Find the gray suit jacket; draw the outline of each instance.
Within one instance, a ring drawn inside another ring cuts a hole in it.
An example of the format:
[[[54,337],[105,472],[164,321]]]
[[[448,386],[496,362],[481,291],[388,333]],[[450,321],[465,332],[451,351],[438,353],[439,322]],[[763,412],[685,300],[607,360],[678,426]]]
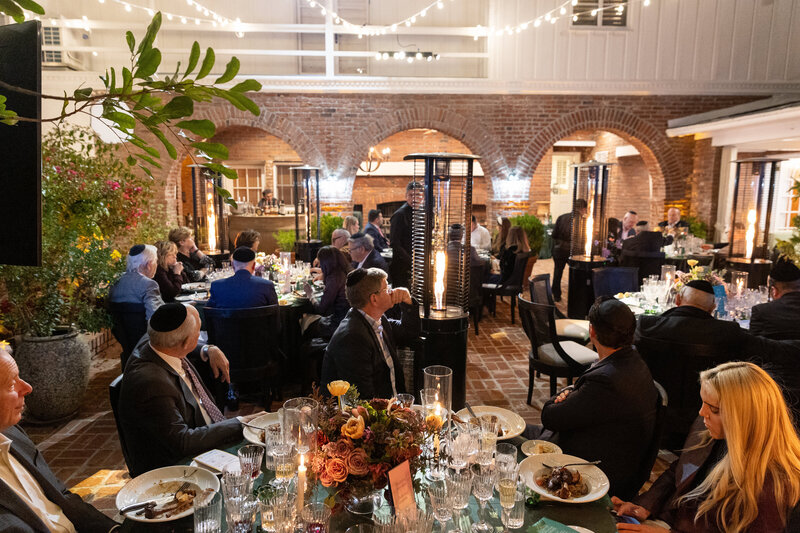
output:
[[[69,492],[50,469],[43,457],[22,429],[17,426],[13,426],[2,431],[5,436],[13,441],[10,450],[11,455],[19,461],[38,482],[47,498],[58,505],[79,532],[96,533],[107,532],[117,524],[96,509],[82,500],[78,495]],[[44,524],[25,502],[19,498],[7,484],[0,479],[0,531],[7,533],[47,533],[48,531]]]
[[[154,311],[164,303],[161,297],[159,287],[157,282],[145,276],[138,272],[126,272],[109,290],[109,299],[111,302],[130,303],[141,303],[145,305],[146,319],[148,322]]]
[[[147,344],[143,346],[140,353],[134,352],[126,365],[121,387],[119,405],[119,415],[131,462],[128,466],[132,476],[160,467],[178,464],[185,459],[214,448],[225,447],[242,439],[241,423],[235,418],[207,425],[193,394],[178,374]]]

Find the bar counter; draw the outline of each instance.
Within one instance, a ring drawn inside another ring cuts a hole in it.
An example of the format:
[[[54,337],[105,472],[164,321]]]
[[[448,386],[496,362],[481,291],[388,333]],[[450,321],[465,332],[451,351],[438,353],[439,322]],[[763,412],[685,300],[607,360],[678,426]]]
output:
[[[295,214],[286,215],[272,214],[266,215],[231,215],[227,217],[228,225],[228,233],[230,245],[232,249],[237,234],[241,231],[251,229],[258,231],[261,235],[259,251],[267,253],[274,253],[277,247],[277,243],[274,234],[281,230],[295,230]],[[306,215],[302,214],[298,216],[300,231],[300,237],[305,239]]]

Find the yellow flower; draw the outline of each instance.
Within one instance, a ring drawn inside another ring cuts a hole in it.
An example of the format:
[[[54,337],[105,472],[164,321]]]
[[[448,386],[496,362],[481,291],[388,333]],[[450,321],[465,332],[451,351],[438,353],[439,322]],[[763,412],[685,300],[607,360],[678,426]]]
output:
[[[99,233],[95,232],[93,234],[94,239],[100,241],[104,240],[102,234],[97,234]]]
[[[689,259],[688,261],[687,259],[687,264],[692,268],[696,266],[698,263],[698,261],[693,259]]]
[[[336,396],[337,397],[345,394],[349,389],[350,385],[347,381],[341,380],[331,381],[327,386],[328,390],[332,396]]]
[[[425,424],[427,428],[431,431],[438,431],[443,425],[443,420],[441,416],[434,414],[429,414],[425,420]]]
[[[365,428],[365,422],[362,416],[352,417],[342,426],[341,431],[343,436],[353,439],[360,439],[363,435]]]
[[[0,350],[5,350],[10,346],[8,342],[4,340],[0,340]],[[0,325],[0,329],[1,327],[4,331],[6,329],[4,328]]]
[[[111,255],[111,259],[115,261],[119,261],[122,257],[121,253],[117,250],[116,249],[112,251]]]

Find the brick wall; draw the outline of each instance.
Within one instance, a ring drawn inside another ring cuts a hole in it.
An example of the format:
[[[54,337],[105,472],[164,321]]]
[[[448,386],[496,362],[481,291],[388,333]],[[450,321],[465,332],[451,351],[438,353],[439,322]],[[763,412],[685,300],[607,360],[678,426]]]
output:
[[[257,118],[222,101],[196,105],[194,118],[209,118],[221,129],[236,126],[257,128],[281,139],[291,147],[303,162],[324,168],[345,180],[344,189],[352,187],[357,164],[364,159],[370,146],[374,146],[393,134],[414,128],[432,128],[458,140],[472,153],[480,155],[485,174],[494,181],[491,190],[513,170],[530,186],[529,178],[555,142],[577,131],[604,130],[621,136],[637,147],[655,182],[663,182],[665,201],[678,201],[687,198],[689,179],[694,170],[695,142],[691,137],[668,138],[665,133],[667,120],[750,101],[757,97],[726,96],[496,95],[334,94],[262,94],[252,95],[262,111]],[[530,208],[531,201],[528,187],[517,197],[497,203],[496,209]],[[162,183],[177,184],[180,176],[180,162],[163,171]],[[176,199],[166,198],[167,203],[177,212]]]

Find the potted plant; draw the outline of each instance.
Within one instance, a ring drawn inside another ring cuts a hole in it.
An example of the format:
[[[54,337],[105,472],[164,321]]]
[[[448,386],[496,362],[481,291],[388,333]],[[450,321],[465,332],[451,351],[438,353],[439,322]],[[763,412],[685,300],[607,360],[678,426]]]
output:
[[[544,243],[545,233],[545,227],[538,217],[528,214],[514,217],[510,219],[512,225],[521,226],[524,230],[528,237],[530,249],[537,258]]]
[[[42,267],[0,266],[0,293],[5,295],[1,303],[4,326],[13,332],[17,345],[14,355],[23,378],[31,383],[33,391],[26,401],[26,418],[35,421],[53,421],[72,417],[80,405],[89,377],[90,351],[80,332],[97,332],[111,324],[102,302],[109,286],[124,269],[124,261],[115,244],[129,245],[142,230],[150,232],[150,228],[161,221],[144,213],[149,197],[149,179],[133,175],[123,160],[115,155],[116,147],[102,143],[88,130],[72,127],[54,130],[42,140]]]

